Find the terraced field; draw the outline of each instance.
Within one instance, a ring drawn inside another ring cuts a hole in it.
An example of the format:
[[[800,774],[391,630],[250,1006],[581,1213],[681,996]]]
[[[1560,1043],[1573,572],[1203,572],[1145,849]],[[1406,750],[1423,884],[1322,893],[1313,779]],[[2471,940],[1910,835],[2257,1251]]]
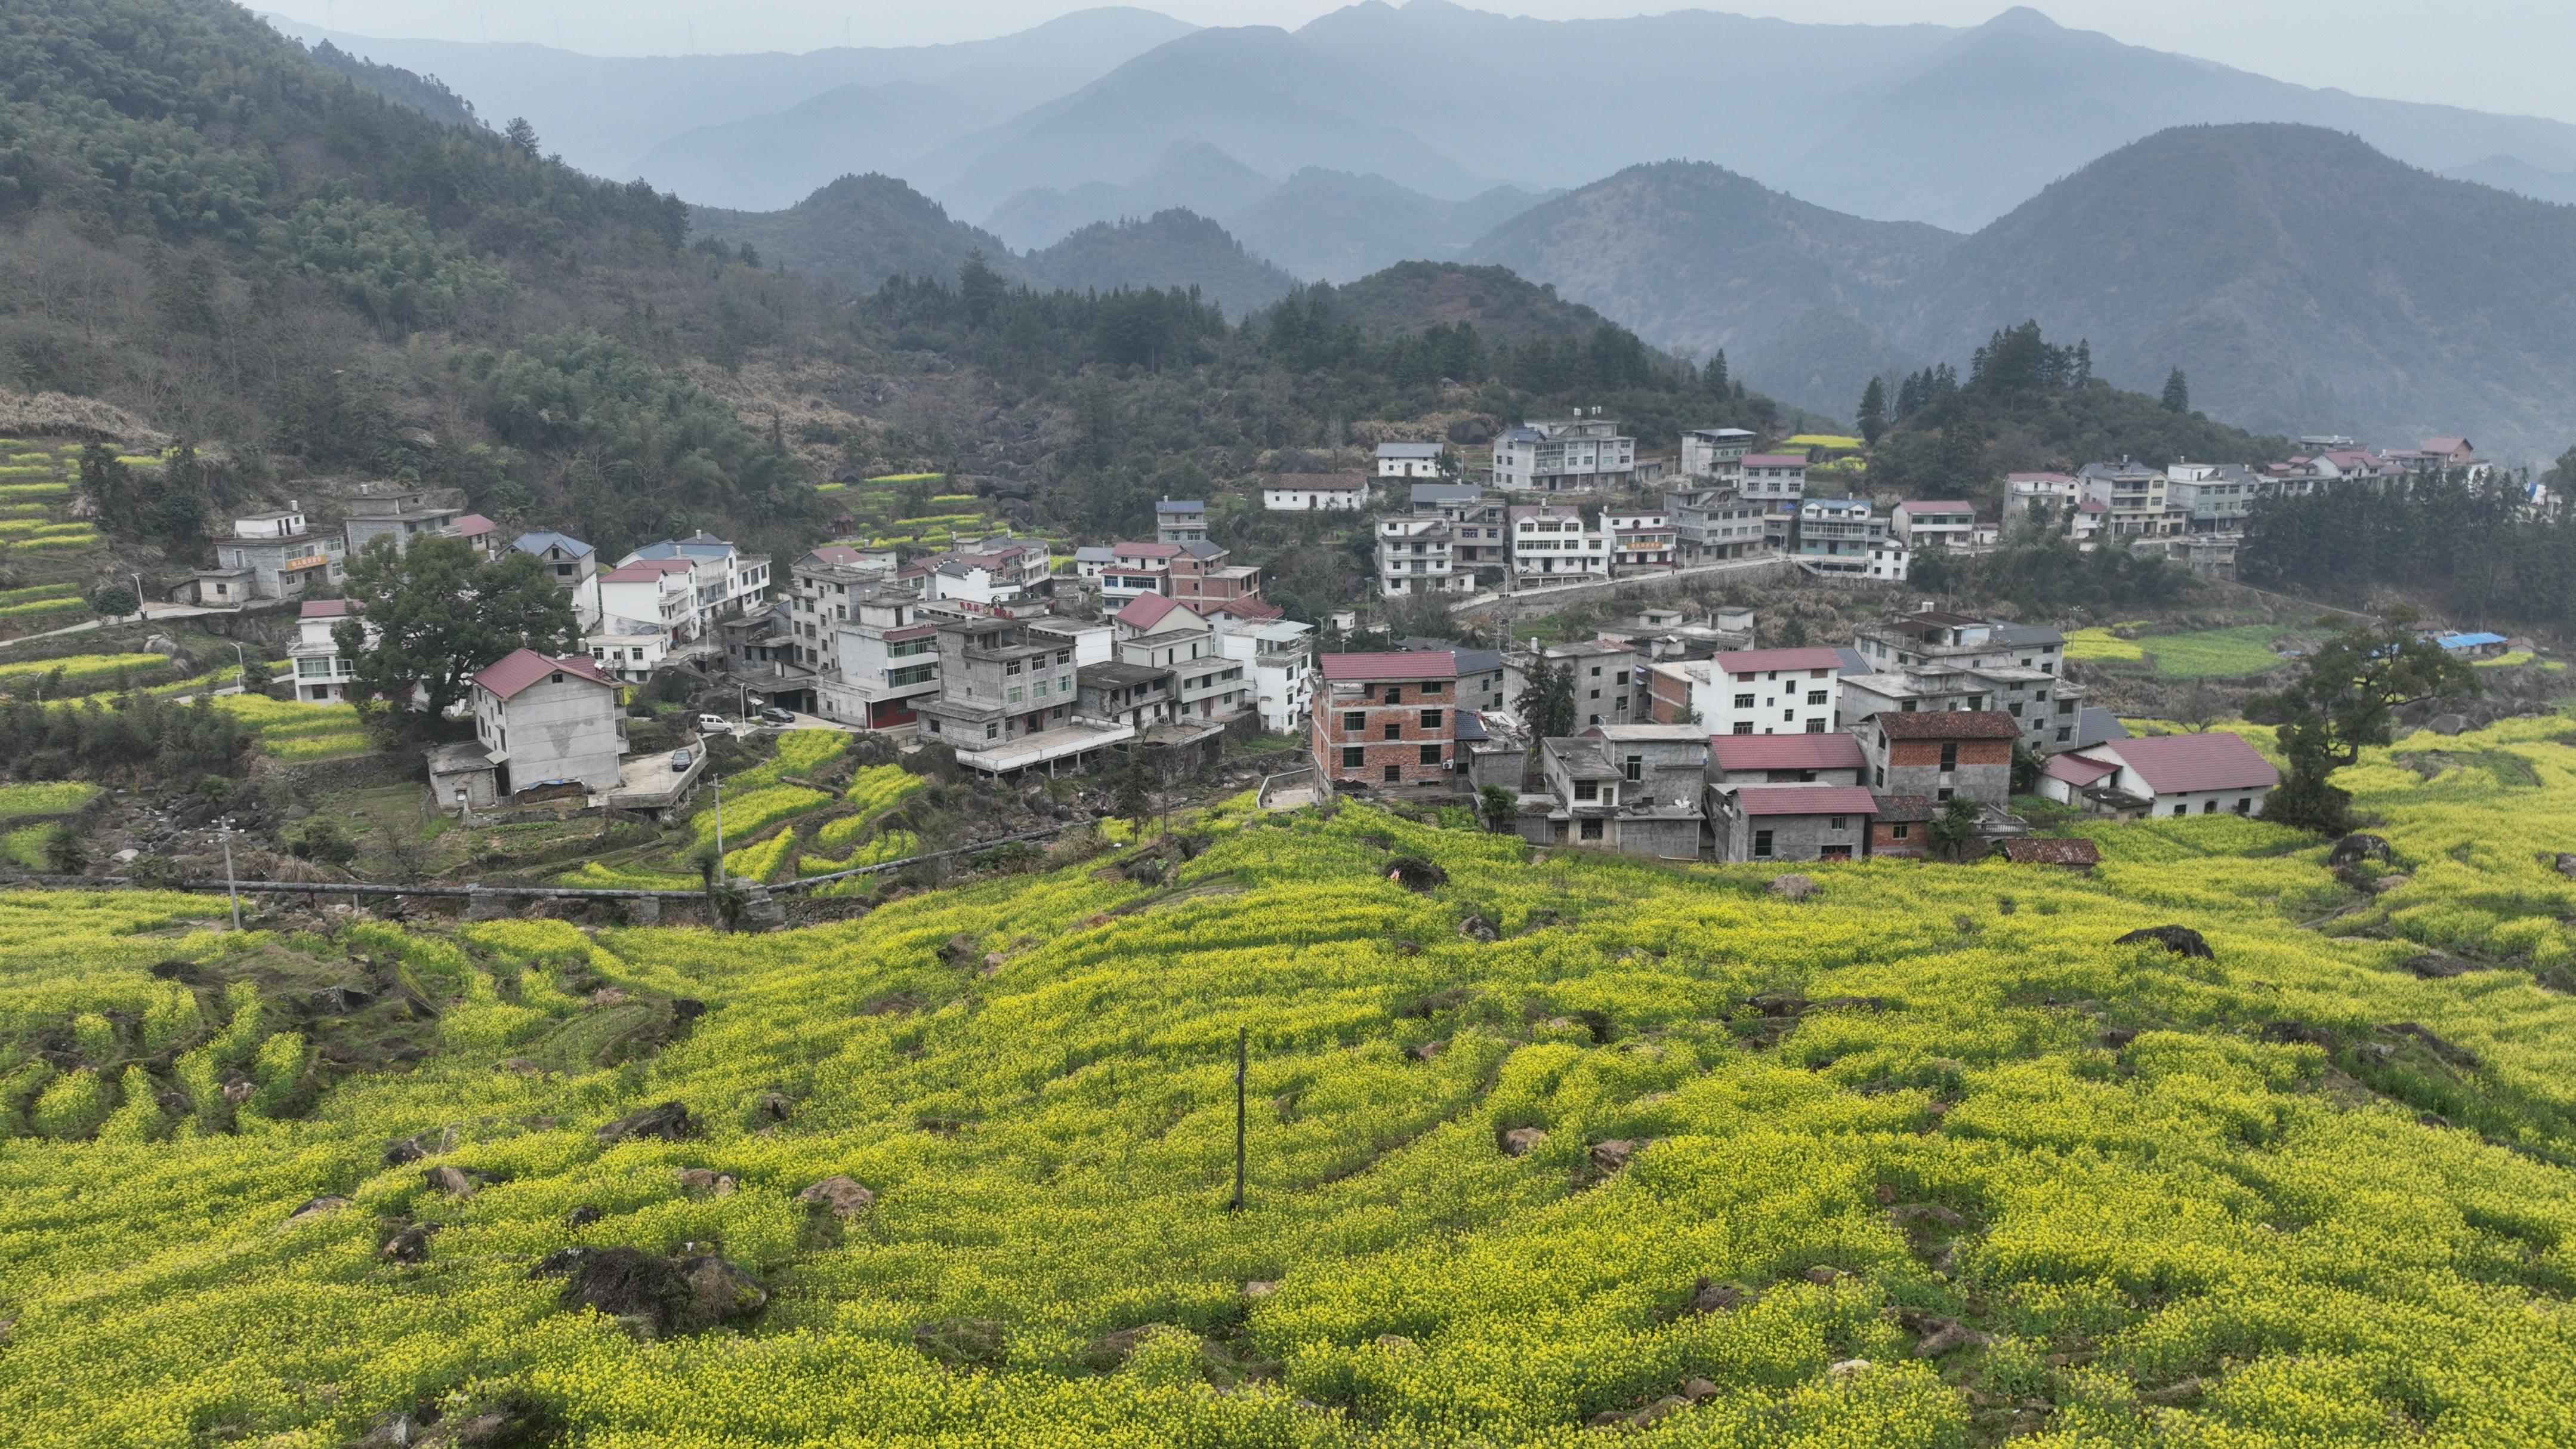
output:
[[[1127,858],[898,899],[852,921],[766,937],[528,922],[216,934],[205,899],[17,892],[0,903],[0,1095],[14,1139],[0,1150],[0,1421],[25,1445],[416,1442],[472,1433],[588,1446],[745,1445],[1852,1445],[2496,1445],[2576,1442],[2576,978],[2568,977],[2576,886],[2553,862],[2576,845],[2576,721],[2555,717],[2375,752],[2350,776],[2407,879],[2368,894],[2326,869],[2324,843],[2236,818],[2096,828],[2097,872],[1879,862],[1818,870],[1804,899],[1746,867],[1663,868],[1420,825],[1359,806],[1271,819],[1234,810]],[[1232,1212],[1237,1032],[1248,1044],[1245,1205]],[[2205,937],[2207,956],[2117,938],[2168,923]]]

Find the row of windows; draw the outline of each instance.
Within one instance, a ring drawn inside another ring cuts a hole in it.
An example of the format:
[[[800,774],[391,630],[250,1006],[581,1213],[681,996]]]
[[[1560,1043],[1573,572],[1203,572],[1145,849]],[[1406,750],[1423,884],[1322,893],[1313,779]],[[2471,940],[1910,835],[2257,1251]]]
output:
[[[1342,768],[1352,770],[1364,769],[1367,763],[1365,746],[1346,746],[1341,751]],[[1422,766],[1439,766],[1443,761],[1443,746],[1435,742],[1419,746],[1418,761]],[[1384,767],[1386,780],[1391,783],[1400,781],[1402,766],[1391,764]]]

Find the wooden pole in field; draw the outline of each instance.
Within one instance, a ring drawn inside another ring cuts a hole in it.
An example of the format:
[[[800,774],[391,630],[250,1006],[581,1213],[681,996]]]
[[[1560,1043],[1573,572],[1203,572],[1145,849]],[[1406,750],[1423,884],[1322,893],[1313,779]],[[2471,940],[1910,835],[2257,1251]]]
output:
[[[1235,1078],[1236,1100],[1234,1189],[1232,1198],[1228,1205],[1228,1212],[1241,1212],[1245,1205],[1246,1118],[1246,1087],[1248,1052],[1247,1028],[1239,1027]]]

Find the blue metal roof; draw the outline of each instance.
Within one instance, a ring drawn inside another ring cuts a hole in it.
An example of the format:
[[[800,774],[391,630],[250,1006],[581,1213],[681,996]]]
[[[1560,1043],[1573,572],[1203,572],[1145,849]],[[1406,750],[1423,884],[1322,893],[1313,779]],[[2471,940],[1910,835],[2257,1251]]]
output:
[[[532,531],[520,535],[514,542],[514,547],[528,553],[542,555],[550,548],[559,547],[572,556],[587,556],[595,550],[590,545],[557,532],[547,531]]]
[[[2507,642],[2502,636],[2487,632],[2453,634],[2441,637],[2436,642],[2446,649],[2458,649],[2499,645]]]

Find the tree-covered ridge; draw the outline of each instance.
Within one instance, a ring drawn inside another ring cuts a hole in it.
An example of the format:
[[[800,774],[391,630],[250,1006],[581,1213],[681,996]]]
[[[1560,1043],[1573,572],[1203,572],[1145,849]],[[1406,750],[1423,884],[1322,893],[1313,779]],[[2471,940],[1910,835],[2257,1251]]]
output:
[[[1946,363],[1906,375],[1891,391],[1879,382],[1886,426],[1870,457],[1870,482],[1914,497],[1967,497],[1994,509],[2005,474],[2015,471],[2072,471],[2090,462],[2129,459],[2156,468],[2181,459],[2254,465],[2287,455],[2287,439],[2254,435],[2154,397],[2117,389],[2092,374],[2089,343],[2062,345],[2048,341],[2035,321],[1998,330],[1975,352],[1964,380]]]
[[[2367,602],[2377,590],[2392,587],[2417,595],[2462,625],[2559,629],[2576,628],[2576,518],[2563,511],[2535,518],[2528,488],[2510,479],[2480,480],[2454,473],[2379,483],[2344,483],[2328,493],[2261,501],[2248,517],[2238,570],[2245,581],[2338,601]],[[2571,451],[2541,480],[2563,499],[2576,481],[2576,451]]]

